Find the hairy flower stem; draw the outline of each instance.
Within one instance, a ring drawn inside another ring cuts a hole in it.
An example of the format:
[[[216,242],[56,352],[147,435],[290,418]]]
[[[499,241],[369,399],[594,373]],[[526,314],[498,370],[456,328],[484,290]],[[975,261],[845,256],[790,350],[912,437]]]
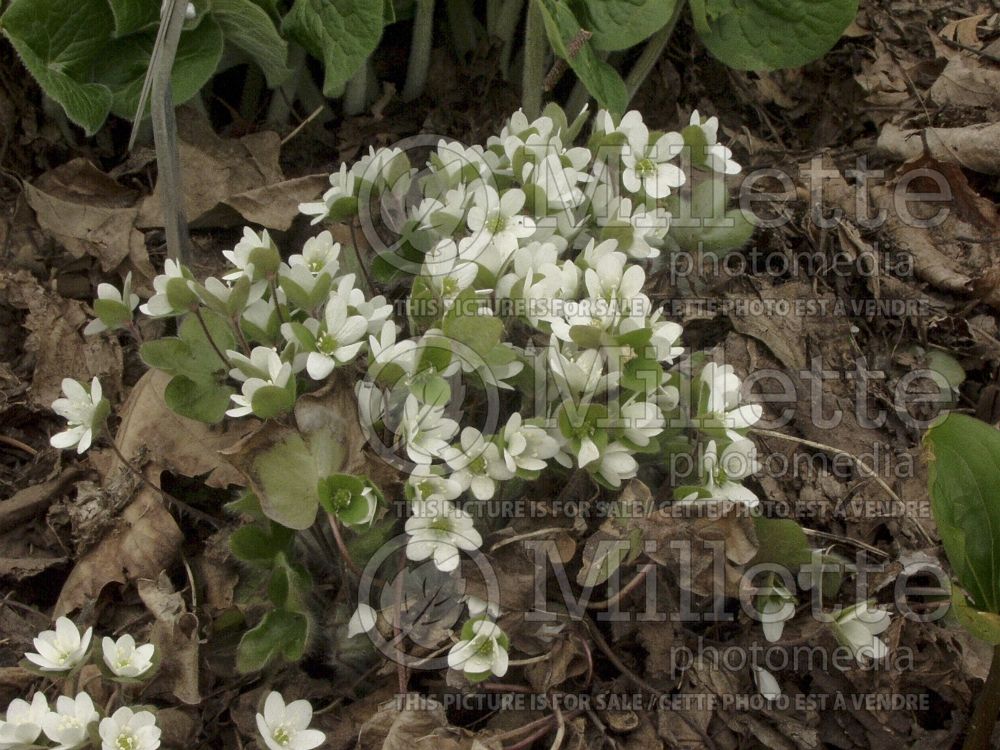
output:
[[[215,341],[210,332],[200,308],[194,308],[194,313],[210,345],[226,368],[227,370],[232,366],[227,357],[222,351]]]
[[[969,724],[963,750],[988,750],[990,746],[990,741],[1000,708],[1000,646],[995,644],[990,669],[988,675],[978,699],[974,712]]]
[[[514,44],[515,32],[522,15],[524,0],[504,0],[497,17],[494,32],[495,37],[502,42],[500,65],[504,80],[508,80],[509,70]]]
[[[363,574],[362,570],[353,559],[348,549],[342,534],[339,522],[336,517],[332,515],[328,515],[329,526],[333,535],[337,549],[345,564],[354,574],[361,578]]]
[[[651,36],[648,40],[640,55],[629,72],[625,80],[629,101],[633,98],[635,94],[644,82],[661,56],[669,41],[675,28],[685,4],[683,0],[679,0],[676,4],[672,16],[663,27]]]
[[[242,329],[239,316],[238,315],[231,318],[231,324],[237,336],[244,354],[249,355],[251,351],[251,348]]]
[[[343,102],[344,114],[348,116],[356,116],[361,114],[365,109],[368,103],[368,91],[370,58],[368,58],[346,84]]]
[[[272,300],[280,323],[284,325],[287,321],[281,308],[280,302],[278,298],[277,290],[277,286],[273,277],[268,280],[268,285]]]
[[[361,275],[363,276],[366,287],[366,293],[369,298],[373,296],[375,292],[373,283],[369,275],[365,262],[361,255],[361,250],[357,240],[356,225],[352,219],[349,226],[355,258]]]
[[[433,34],[433,21],[435,0],[417,0],[414,19],[411,47],[406,79],[402,93],[402,101],[411,101],[417,98],[423,93],[427,78],[429,68]]]
[[[543,94],[543,85],[546,72],[545,68],[548,46],[541,9],[535,0],[529,0],[525,33],[523,70],[522,75],[522,108],[529,120],[533,120],[541,114]]]

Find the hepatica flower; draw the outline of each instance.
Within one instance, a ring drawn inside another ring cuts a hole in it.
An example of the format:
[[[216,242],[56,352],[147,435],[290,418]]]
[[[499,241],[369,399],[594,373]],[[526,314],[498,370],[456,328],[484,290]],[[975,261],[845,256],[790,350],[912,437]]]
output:
[[[155,750],[160,747],[161,730],[156,726],[154,714],[146,710],[136,711],[128,707],[121,707],[111,716],[100,720],[99,733],[102,743],[102,750]]]
[[[842,610],[832,617],[832,626],[839,642],[849,648],[859,663],[863,664],[870,660],[878,660],[886,656],[889,651],[888,647],[878,636],[890,626],[891,615],[886,609],[876,606],[873,600],[865,600]]]
[[[469,551],[480,548],[483,539],[474,527],[472,516],[445,500],[434,500],[430,501],[416,500],[411,505],[412,516],[406,521],[405,530],[410,536],[406,551],[407,557],[415,562],[431,558],[438,569],[444,572],[455,570],[460,562],[459,550]]]
[[[104,661],[110,671],[118,677],[131,678],[137,678],[147,673],[153,665],[152,660],[155,649],[153,644],[136,645],[134,638],[127,634],[122,636],[116,641],[109,637],[104,637],[102,641],[102,651]]]
[[[322,731],[308,728],[312,720],[313,710],[311,704],[305,700],[297,700],[287,704],[280,693],[271,691],[265,700],[263,712],[256,714],[257,728],[264,742],[269,750],[311,750],[320,746],[327,739]]]
[[[251,354],[251,361],[254,366],[265,365],[267,370],[262,370],[263,376],[254,375],[245,379],[240,394],[233,394],[231,398],[235,406],[225,412],[229,417],[241,417],[254,413],[253,402],[255,394],[262,388],[269,387],[284,389],[288,387],[292,372],[292,364],[282,361],[276,350],[258,346]],[[242,368],[238,362],[234,371],[240,372]],[[262,353],[254,354],[262,349]]]
[[[30,703],[22,699],[14,699],[8,706],[4,718],[0,722],[0,750],[17,750],[34,746],[35,742],[41,733],[44,722],[49,710],[45,695],[39,691],[35,693]]]
[[[758,404],[740,404],[742,382],[731,365],[719,365],[710,361],[704,367],[700,375],[700,380],[706,390],[703,407],[699,416],[721,421],[725,428],[737,430],[747,428],[758,422],[764,412]]]
[[[123,288],[120,292],[113,284],[103,283],[98,285],[98,296],[93,305],[96,316],[84,329],[84,335],[91,335],[108,330],[113,330],[121,327],[133,321],[133,311],[139,306],[140,298],[131,291],[132,276],[130,271],[124,279]]]
[[[638,112],[632,111],[623,117],[620,128],[627,136],[627,147],[623,150],[622,159],[624,167],[622,171],[622,184],[631,194],[643,193],[651,198],[658,199],[668,196],[672,189],[684,184],[686,178],[682,168],[670,161],[680,153],[684,144],[684,139],[678,132],[664,133],[653,144],[649,143],[650,133]]]
[[[692,148],[692,161],[696,164],[706,166],[716,172],[724,174],[738,174],[741,170],[741,166],[733,160],[731,150],[725,146],[718,143],[718,117],[712,117],[702,120],[698,110],[694,110],[691,114],[688,127],[682,131],[683,142]]]
[[[96,723],[100,718],[92,699],[86,692],[79,692],[75,699],[64,695],[57,698],[54,710],[47,713],[43,720],[42,727],[47,738],[56,744],[56,750],[72,750],[81,746],[88,740],[90,725]]]
[[[100,433],[110,409],[110,404],[103,396],[102,388],[98,378],[94,377],[89,388],[72,378],[65,378],[62,382],[63,398],[56,399],[52,404],[52,410],[67,420],[68,429],[52,436],[50,442],[52,446],[61,449],[76,447],[78,454],[84,453],[91,445],[95,435]]]
[[[193,280],[191,274],[185,267],[170,259],[166,259],[164,267],[164,273],[156,276],[153,281],[155,294],[144,304],[139,307],[140,312],[151,317],[164,317],[178,315],[188,311],[191,305],[197,303],[198,299],[196,294],[190,287],[189,282]]]
[[[463,671],[468,679],[473,682],[485,680],[491,675],[501,677],[507,673],[509,662],[509,639],[500,627],[494,622],[484,617],[468,621],[462,629],[461,640],[450,649],[448,656],[448,663],[451,668]]]
[[[67,672],[81,664],[86,656],[92,638],[93,628],[88,628],[82,635],[74,623],[66,617],[57,618],[55,629],[41,632],[33,641],[37,653],[29,652],[25,654],[26,659],[43,671],[50,672]]]

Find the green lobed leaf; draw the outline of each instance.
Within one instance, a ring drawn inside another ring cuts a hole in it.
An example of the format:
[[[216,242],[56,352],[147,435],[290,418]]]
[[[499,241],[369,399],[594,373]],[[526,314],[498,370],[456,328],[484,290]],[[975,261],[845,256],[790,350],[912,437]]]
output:
[[[221,422],[229,405],[231,395],[236,391],[231,387],[220,383],[210,376],[194,378],[181,374],[173,377],[168,384],[164,392],[164,399],[170,409],[179,415],[210,424]]]
[[[858,0],[691,0],[690,5],[695,28],[709,52],[730,67],[745,70],[764,70],[802,66],[820,57],[832,48],[858,11]]]
[[[219,25],[226,41],[245,52],[264,72],[269,87],[275,88],[285,81],[292,72],[287,65],[288,53],[287,42],[282,38],[268,13],[258,5],[250,0],[213,0],[211,12],[212,16]]]
[[[568,5],[562,0],[533,0],[541,8],[547,35],[555,53],[566,61],[598,103],[619,118],[627,108],[629,97],[624,81],[614,68],[598,56],[590,41],[581,41],[581,25]]]
[[[268,523],[268,529],[256,524],[243,526],[235,530],[230,538],[230,549],[237,558],[246,562],[270,563],[277,554],[288,550],[294,535],[292,531],[274,523]]]
[[[103,54],[106,45],[114,30],[114,18],[106,0],[14,0],[0,18],[0,25],[29,71],[47,95],[60,104],[70,119],[91,135],[98,130],[105,120],[112,105],[112,93],[105,85],[88,81],[88,73],[94,61]]]
[[[384,3],[368,0],[296,0],[283,22],[283,31],[324,64],[324,75],[323,93],[329,97],[338,97],[343,93],[346,83],[362,65],[377,46],[382,35]]]
[[[295,394],[292,389],[271,385],[264,385],[255,391],[251,399],[251,407],[254,415],[262,419],[269,419],[291,411],[295,401]]]
[[[114,114],[130,120],[134,118],[138,107],[139,97],[156,37],[156,30],[151,30],[116,39],[105,45],[102,55],[95,61],[93,78],[109,88],[113,95],[111,110]],[[175,105],[182,104],[194,96],[215,73],[223,52],[223,35],[219,25],[212,17],[205,17],[195,28],[182,32],[173,69],[171,83],[172,98]]]
[[[596,48],[610,51],[627,49],[640,43],[664,26],[676,10],[678,0],[576,0],[571,4],[578,18],[583,20],[587,28],[593,34],[590,41]]]
[[[929,487],[932,509],[946,553],[959,582],[970,593],[974,608],[1000,615],[1000,475],[1000,431],[981,421],[966,415],[950,413],[930,427],[923,440],[930,453],[929,470]]]
[[[798,567],[811,561],[812,553],[808,540],[800,524],[793,519],[781,518],[769,518],[757,515],[753,519],[759,545],[757,554],[751,564],[770,564],[779,565],[794,572]]]
[[[261,669],[278,656],[282,656],[289,661],[296,661],[304,655],[308,634],[308,621],[304,614],[285,610],[274,610],[267,613],[259,624],[245,633],[239,644],[236,662],[237,670],[244,674]]]

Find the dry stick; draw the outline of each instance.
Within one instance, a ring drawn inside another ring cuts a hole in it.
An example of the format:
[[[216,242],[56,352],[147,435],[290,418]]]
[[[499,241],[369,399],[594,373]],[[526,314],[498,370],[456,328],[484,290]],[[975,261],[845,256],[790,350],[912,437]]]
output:
[[[970,721],[963,750],[988,750],[993,729],[1000,711],[1000,645],[995,645],[989,673],[979,697],[972,717]]]
[[[803,532],[807,535],[858,547],[881,557],[888,558],[892,556],[889,553],[859,540],[852,539],[848,537],[840,535],[802,527]]]
[[[592,609],[598,609],[605,610],[616,604],[623,598],[640,585],[644,580],[656,567],[652,562],[642,566],[637,573],[628,583],[612,596],[606,600],[595,602],[588,602],[585,608]]]
[[[395,586],[395,604],[393,616],[394,642],[402,649],[401,610],[403,599],[406,572],[405,557],[401,563]],[[404,661],[400,658],[397,662],[397,676],[400,695],[408,694],[408,672]]]
[[[0,435],[0,442],[27,453],[32,456],[38,455],[37,449],[15,438],[4,435]]]
[[[324,110],[326,105],[322,105],[318,107],[292,131],[279,142],[282,147],[297,135]]]
[[[133,464],[123,454],[115,441],[109,437],[108,441],[113,451],[126,468],[138,477],[142,483],[159,494],[165,500],[187,514],[212,526],[216,529],[221,528],[221,524],[214,518],[208,514],[194,508],[156,485],[144,475],[142,471]]]
[[[843,455],[852,460],[861,471],[876,482],[904,511],[904,516],[917,530],[919,534],[929,546],[935,546],[935,542],[924,528],[909,516],[905,515],[906,505],[898,495],[874,470],[869,467],[858,457],[848,452],[830,445],[788,435],[775,431],[759,428],[749,428],[751,433],[772,437],[807,446],[816,449]]]
[[[190,237],[181,199],[182,191],[180,164],[174,111],[171,90],[171,75],[188,4],[183,0],[167,0],[164,6],[157,37],[141,94],[129,147],[133,146],[145,109],[146,97],[151,96],[150,106],[159,181],[162,185],[161,199],[168,257],[181,262],[187,262],[190,254]]]

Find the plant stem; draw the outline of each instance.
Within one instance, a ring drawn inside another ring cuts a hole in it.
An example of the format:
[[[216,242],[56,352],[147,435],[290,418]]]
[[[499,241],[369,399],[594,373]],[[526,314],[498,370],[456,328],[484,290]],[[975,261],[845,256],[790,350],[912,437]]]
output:
[[[277,292],[277,286],[273,277],[268,280],[268,284],[272,299],[280,324],[284,325],[287,321],[281,308],[280,300],[279,300]]]
[[[370,58],[368,58],[351,78],[347,82],[343,99],[343,106],[344,114],[348,116],[356,116],[363,113],[368,103],[368,90],[369,72],[368,67]]]
[[[502,43],[501,58],[500,62],[501,70],[504,80],[508,79],[515,32],[521,19],[524,0],[504,0],[495,24],[494,34]]]
[[[300,84],[306,74],[306,59],[305,50],[297,44],[292,44],[289,55],[289,63],[292,73],[282,86],[273,92],[265,120],[267,125],[279,131],[283,131],[287,127],[292,106],[296,98]]]
[[[990,741],[1000,708],[1000,645],[995,645],[989,673],[977,701],[976,707],[969,723],[963,750],[989,750]]]
[[[639,57],[625,79],[629,102],[646,79],[661,56],[669,41],[675,28],[685,4],[683,0],[677,0],[673,14],[664,26],[649,38]]]
[[[523,70],[522,77],[522,109],[530,121],[536,118],[541,114],[543,93],[543,83],[545,75],[545,64],[548,48],[541,8],[537,5],[537,0],[529,0],[529,5],[525,33]]]
[[[411,101],[417,98],[423,93],[427,78],[430,61],[433,33],[433,20],[435,0],[417,0],[414,20],[410,54],[408,63],[406,79],[402,93],[402,101]]]
[[[346,566],[361,579],[363,572],[353,559],[348,549],[342,534],[339,522],[335,516],[328,514],[328,522],[335,541],[336,546]]]
[[[362,258],[360,246],[357,241],[356,226],[352,219],[349,226],[354,254],[359,270],[367,287],[366,291],[369,299],[374,296],[375,288],[368,272],[364,259]]]
[[[209,343],[219,358],[228,370],[232,366],[227,357],[222,351],[213,338],[208,328],[200,308],[195,308],[194,313]]]

